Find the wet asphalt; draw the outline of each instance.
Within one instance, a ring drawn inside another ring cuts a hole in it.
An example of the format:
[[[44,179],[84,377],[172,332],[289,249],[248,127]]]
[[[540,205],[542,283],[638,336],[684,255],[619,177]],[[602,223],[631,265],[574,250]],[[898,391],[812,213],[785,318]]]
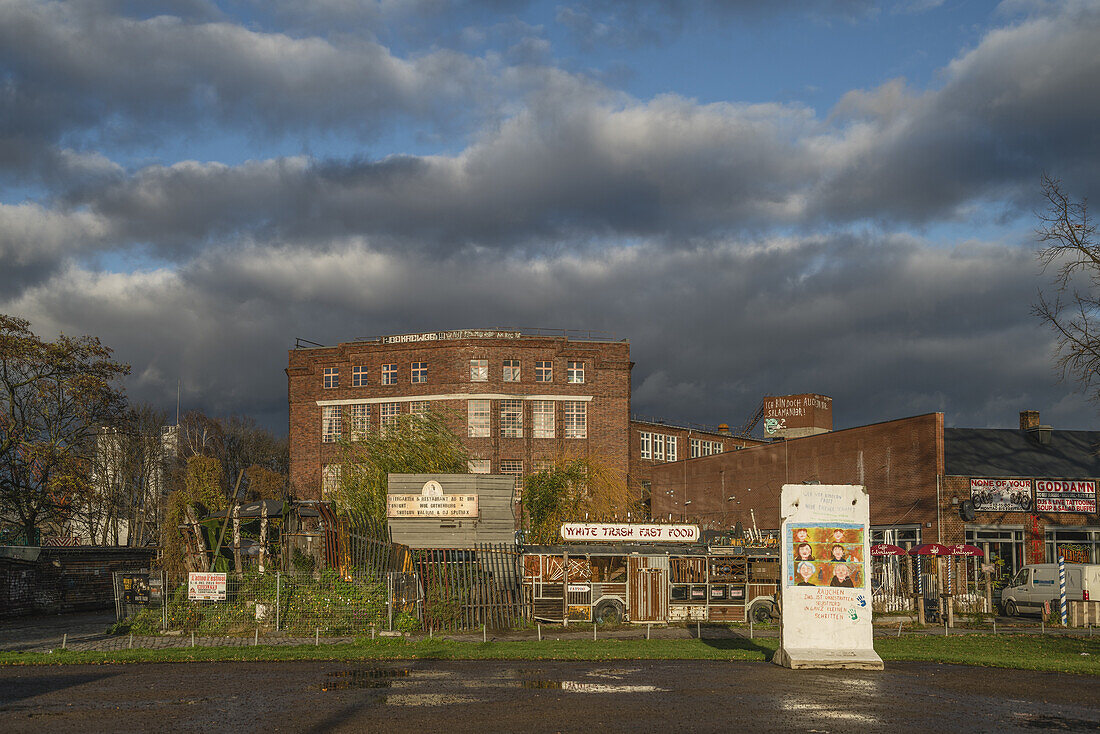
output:
[[[885,671],[792,671],[765,663],[698,661],[612,661],[604,662],[397,661],[377,664],[308,662],[262,663],[207,663],[0,668],[0,732],[194,731],[275,732],[365,731],[376,732],[791,732],[945,731],[972,732],[1100,731],[1100,686],[1094,677],[919,663],[888,663]]]

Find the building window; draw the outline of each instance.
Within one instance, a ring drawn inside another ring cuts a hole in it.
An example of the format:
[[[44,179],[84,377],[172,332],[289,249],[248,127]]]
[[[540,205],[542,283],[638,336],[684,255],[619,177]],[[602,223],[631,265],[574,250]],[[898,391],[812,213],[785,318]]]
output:
[[[397,364],[383,364],[381,370],[381,384],[386,385],[392,385],[397,384]]]
[[[585,363],[582,361],[567,361],[567,383],[585,383]]]
[[[564,433],[564,438],[569,439],[583,439],[587,437],[586,403],[579,401],[565,401],[563,405]]]
[[[677,448],[678,440],[676,436],[666,436],[666,460],[672,462],[677,461]]]
[[[322,469],[322,484],[321,488],[322,492],[322,500],[331,500],[339,489],[341,476],[341,464],[325,464]]]
[[[551,470],[553,463],[550,459],[536,459],[533,463],[533,470],[535,473],[544,472]]]
[[[370,424],[370,408],[369,404],[354,404],[349,406],[349,413],[348,418],[350,435],[350,439],[354,441],[358,440],[362,440],[365,436]]]
[[[342,428],[341,421],[341,406],[322,406],[322,442],[327,443],[335,442],[341,435]]]
[[[535,382],[548,383],[553,381],[553,370],[551,361],[537,361],[535,364]]]
[[[358,365],[352,367],[352,387],[360,387],[368,385],[368,367],[365,365]]]
[[[665,438],[664,434],[653,434],[653,459],[657,461],[665,461]]]
[[[533,425],[533,438],[555,438],[555,407],[553,401],[532,401]]]
[[[339,387],[339,369],[336,367],[325,367],[323,370],[323,386],[327,389]]]
[[[411,401],[409,404],[409,413],[413,416],[423,417],[427,415],[430,409],[430,401]]]
[[[523,400],[500,400],[500,433],[502,437],[509,438],[523,438],[522,422],[523,410]]]
[[[1085,563],[1096,564],[1100,558],[1100,528],[1083,526],[1070,528],[1052,528],[1048,527],[1045,532],[1046,563],[1057,563],[1059,556],[1064,556],[1068,563]]]
[[[483,399],[476,399],[474,400],[468,400],[468,437],[490,437],[491,401]]]
[[[640,432],[640,459],[652,459],[651,434],[647,432]]]
[[[520,382],[520,360],[503,360],[503,381],[508,382]]]
[[[690,443],[690,458],[697,458],[701,456],[701,450],[700,439],[696,439],[692,438],[689,443]]]
[[[384,430],[397,425],[400,411],[400,403],[382,403],[380,406],[380,417],[379,421],[381,430]]]
[[[521,497],[523,488],[523,462],[520,460],[502,460],[500,463],[500,473],[514,476],[514,490],[516,494],[517,500]]]
[[[472,474],[491,474],[491,460],[487,459],[469,459],[468,462],[469,472]]]
[[[427,382],[427,376],[428,370],[426,362],[413,362],[411,365],[411,383],[415,384]]]
[[[484,359],[472,359],[470,362],[470,382],[484,382],[488,381],[488,360]]]

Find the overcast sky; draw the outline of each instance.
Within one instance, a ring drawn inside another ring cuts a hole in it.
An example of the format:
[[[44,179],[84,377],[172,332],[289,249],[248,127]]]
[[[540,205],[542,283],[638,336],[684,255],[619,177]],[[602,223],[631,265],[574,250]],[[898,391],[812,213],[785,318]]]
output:
[[[174,409],[177,380],[183,380],[183,406],[216,415],[247,414],[285,435],[287,350],[299,336],[325,345],[367,336],[460,328],[539,327],[600,330],[632,341],[634,412],[667,420],[740,425],[766,394],[815,392],[833,396],[837,428],[938,410],[953,426],[1015,427],[1019,410],[1036,409],[1057,428],[1095,428],[1097,409],[1053,370],[1053,338],[1029,312],[1038,288],[1050,281],[1036,262],[1034,230],[1043,171],[1059,178],[1074,199],[1093,195],[1100,179],[1100,3],[1087,1],[649,0],[443,2],[439,0],[0,0],[0,312],[27,317],[38,334],[96,334],[134,368],[126,387],[132,399]]]

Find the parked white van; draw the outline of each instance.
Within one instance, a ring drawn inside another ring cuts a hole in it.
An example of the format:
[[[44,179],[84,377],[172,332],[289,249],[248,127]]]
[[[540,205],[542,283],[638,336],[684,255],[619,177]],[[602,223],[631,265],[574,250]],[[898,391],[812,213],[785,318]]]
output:
[[[1042,614],[1044,602],[1049,602],[1052,610],[1059,609],[1060,592],[1058,563],[1028,565],[1021,568],[1001,594],[1001,605],[1005,615],[1014,616],[1021,614]],[[1100,600],[1100,564],[1066,564],[1066,601]]]

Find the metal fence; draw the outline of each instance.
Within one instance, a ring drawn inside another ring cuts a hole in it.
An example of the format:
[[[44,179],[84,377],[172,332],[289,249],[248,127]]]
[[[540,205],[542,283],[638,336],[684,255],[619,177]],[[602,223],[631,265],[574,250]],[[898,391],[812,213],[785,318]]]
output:
[[[281,635],[362,635],[370,632],[371,628],[412,630],[419,627],[417,583],[408,574],[389,572],[380,577],[345,575],[333,568],[316,574],[253,573],[225,574],[224,586],[218,585],[208,600],[195,600],[187,578],[175,578],[156,572],[149,575],[149,592],[143,604],[127,596],[126,584],[135,574],[116,574],[116,609],[119,619],[129,620],[131,632],[146,634],[168,631],[191,632],[204,636]]]
[[[416,569],[423,591],[422,625],[426,630],[473,629],[483,626],[491,628],[511,628],[528,620],[531,612],[524,603],[521,585],[521,555],[515,545],[503,544],[481,544],[471,549],[424,550],[416,553]]]
[[[166,632],[194,633],[201,636],[284,635],[365,635],[374,630],[453,630],[513,627],[529,619],[520,587],[520,554],[513,544],[487,544],[468,549],[411,551],[403,546],[350,530],[341,534],[338,566],[318,571],[306,568],[294,573],[256,571],[219,575],[204,601],[194,598],[203,591],[189,586],[189,576],[174,577],[157,570],[149,574],[118,573],[114,576],[117,619],[129,621],[129,630],[139,635]]]

